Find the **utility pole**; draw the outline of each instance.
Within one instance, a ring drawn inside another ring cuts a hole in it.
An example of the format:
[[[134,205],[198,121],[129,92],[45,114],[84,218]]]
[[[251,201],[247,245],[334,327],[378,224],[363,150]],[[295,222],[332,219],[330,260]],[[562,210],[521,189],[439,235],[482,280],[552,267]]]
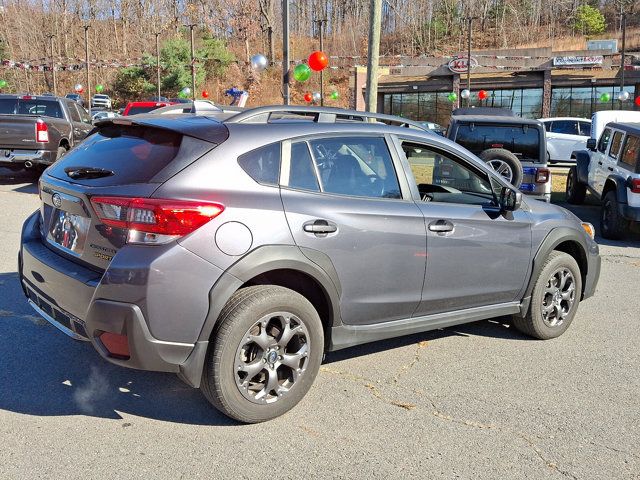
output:
[[[370,5],[369,33],[368,46],[367,79],[365,99],[366,107],[366,112],[377,112],[378,73],[379,59],[379,53],[381,30],[381,20],[382,0],[371,0]]]
[[[88,103],[88,109],[91,110],[91,93],[90,76],[89,53],[88,35],[88,31],[90,27],[89,25],[83,25],[84,30],[85,52],[86,78],[86,83]]]
[[[157,100],[159,103],[161,95],[160,72],[160,57],[159,40],[160,32],[155,32],[155,36],[156,56],[157,60],[156,63],[157,85]]]
[[[290,7],[289,0],[282,0],[283,22],[283,72],[282,81],[283,85],[282,92],[284,105],[289,105],[290,101],[290,91],[289,87],[290,81],[290,71],[289,48],[290,42],[289,19],[289,11]]]
[[[194,37],[194,29],[198,24],[189,24],[184,26],[188,27],[190,30],[191,56],[191,65],[192,87],[192,99],[195,103],[196,95],[196,69],[195,60]]]
[[[56,72],[55,67],[54,48],[54,44],[53,40],[56,36],[52,34],[48,34],[47,37],[50,41],[51,61],[52,80],[53,84],[53,92],[54,96],[57,96],[57,89]]]
[[[621,63],[620,92],[624,92],[625,76],[625,67],[626,45],[626,13],[621,12],[622,40]],[[620,107],[622,110],[622,100],[620,100]]]
[[[327,19],[318,19],[313,21],[314,23],[318,25],[319,31],[319,49],[324,52],[324,26],[327,22]],[[320,88],[321,102],[321,106],[324,106],[324,70],[320,70]]]
[[[472,21],[478,17],[466,16],[468,36],[467,51],[467,91],[471,92],[471,47],[472,25]],[[471,93],[467,100],[467,105],[469,108],[471,101]]]

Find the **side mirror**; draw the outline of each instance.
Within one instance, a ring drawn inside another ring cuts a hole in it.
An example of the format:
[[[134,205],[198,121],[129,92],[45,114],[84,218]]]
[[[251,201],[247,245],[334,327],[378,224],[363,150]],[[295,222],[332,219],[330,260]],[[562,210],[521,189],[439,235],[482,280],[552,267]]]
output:
[[[499,202],[500,202],[500,207],[502,211],[514,211],[518,210],[521,206],[522,200],[522,193],[511,188],[507,187],[503,187],[501,190]]]
[[[586,140],[588,141],[587,142],[586,145],[587,149],[592,151],[596,151],[597,145],[597,143],[596,139],[590,138]]]

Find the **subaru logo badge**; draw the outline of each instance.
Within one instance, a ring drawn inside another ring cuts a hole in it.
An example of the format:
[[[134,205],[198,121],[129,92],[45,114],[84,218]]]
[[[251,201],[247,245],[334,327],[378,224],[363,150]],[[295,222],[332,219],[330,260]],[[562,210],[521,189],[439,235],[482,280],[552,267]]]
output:
[[[53,205],[57,208],[60,208],[62,204],[62,199],[61,197],[58,193],[54,193],[52,196],[52,201]]]

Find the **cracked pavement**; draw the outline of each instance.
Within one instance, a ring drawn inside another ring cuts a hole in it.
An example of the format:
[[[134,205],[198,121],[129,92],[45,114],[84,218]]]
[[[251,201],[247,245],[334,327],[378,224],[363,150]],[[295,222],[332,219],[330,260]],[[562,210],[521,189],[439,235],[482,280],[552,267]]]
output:
[[[531,340],[513,330],[503,318],[365,345],[328,355],[310,392],[290,414],[260,425],[239,426],[213,410],[199,392],[186,386],[173,375],[128,370],[105,363],[87,344],[72,341],[33,314],[22,297],[15,269],[21,221],[39,205],[35,187],[24,178],[0,180],[0,355],[0,440],[0,478],[98,478],[118,476],[129,478],[316,478],[611,479],[640,479],[640,342],[638,332],[640,297],[640,240],[601,243],[602,271],[597,295],[582,304],[572,326],[561,338],[546,342]],[[590,205],[573,208],[579,216],[597,225],[598,206]]]

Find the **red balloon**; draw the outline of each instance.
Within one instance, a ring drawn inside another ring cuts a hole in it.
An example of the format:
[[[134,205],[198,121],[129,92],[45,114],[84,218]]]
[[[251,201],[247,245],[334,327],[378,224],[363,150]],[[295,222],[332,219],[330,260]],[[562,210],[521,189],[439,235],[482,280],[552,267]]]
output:
[[[304,100],[308,103],[312,102],[313,98],[312,94],[308,92],[304,94]]]
[[[484,90],[480,90],[478,93],[478,98],[481,100],[483,100],[487,98],[488,96],[488,92]]]
[[[329,61],[327,56],[324,52],[320,51],[313,51],[308,58],[308,64],[311,69],[315,71],[320,71],[324,69],[328,66]]]
[[[209,96],[209,95],[208,91],[204,90],[202,92],[202,97],[204,98],[208,98]]]
[[[634,102],[636,106],[640,107],[640,96],[639,96],[635,98]]]

